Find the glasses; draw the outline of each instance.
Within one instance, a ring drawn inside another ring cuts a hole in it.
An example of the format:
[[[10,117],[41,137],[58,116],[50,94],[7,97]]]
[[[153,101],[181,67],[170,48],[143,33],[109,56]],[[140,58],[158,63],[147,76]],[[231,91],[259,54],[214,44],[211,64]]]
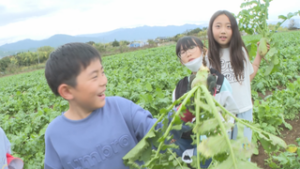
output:
[[[186,51],[182,50],[183,51],[180,51],[179,55],[180,59],[181,57],[185,57],[187,54],[187,52],[190,52],[198,46],[190,46]]]

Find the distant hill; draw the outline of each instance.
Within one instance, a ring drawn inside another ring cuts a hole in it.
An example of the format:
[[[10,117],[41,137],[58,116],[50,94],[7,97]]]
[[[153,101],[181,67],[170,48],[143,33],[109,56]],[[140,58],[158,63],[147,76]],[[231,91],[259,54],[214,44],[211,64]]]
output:
[[[130,41],[137,40],[143,40],[152,39],[156,38],[160,36],[171,37],[169,36],[174,36],[177,34],[185,32],[187,30],[194,29],[198,27],[202,28],[203,27],[207,25],[201,25],[185,24],[187,25],[177,26],[164,26],[166,27],[158,26],[149,27],[151,26],[145,26],[134,28],[123,28],[114,30],[109,32],[94,34],[79,35],[76,37],[101,37],[103,42],[104,41],[109,42],[115,40],[113,39],[122,40],[126,40]]]
[[[7,44],[0,46],[0,50],[3,51],[10,51],[17,50],[15,51],[24,50],[31,50],[36,49],[43,46],[48,46],[57,47],[63,44],[70,42],[84,42],[93,41],[97,40],[97,38],[89,37],[77,37],[68,35],[58,34],[47,39],[41,40],[35,40],[27,39],[19,41],[18,41],[14,43]]]
[[[207,25],[199,25],[188,24],[180,26],[145,26],[134,28],[123,28],[103,33],[89,34],[74,36],[59,34],[53,36],[47,39],[41,40],[35,40],[27,39],[23,40],[13,43],[7,44],[0,46],[0,58],[20,51],[35,50],[40,47],[44,46],[48,46],[57,47],[63,44],[71,42],[86,42],[90,41],[99,42],[110,42],[116,39],[117,41],[123,40],[132,41],[137,40],[141,40],[154,39],[161,36],[165,37],[169,37],[174,36],[177,34],[185,32],[187,30],[194,29],[198,27],[202,28]]]

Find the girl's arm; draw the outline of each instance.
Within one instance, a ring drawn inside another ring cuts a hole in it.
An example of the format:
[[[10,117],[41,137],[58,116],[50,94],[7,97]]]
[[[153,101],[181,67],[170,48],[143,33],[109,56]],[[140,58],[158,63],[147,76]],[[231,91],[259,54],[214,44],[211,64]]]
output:
[[[262,59],[264,56],[260,56],[258,51],[258,47],[260,43],[261,42],[257,42],[257,50],[256,54],[257,53],[255,58],[252,64],[252,66],[254,71],[250,76],[250,81],[252,81],[254,77],[255,77]],[[268,50],[269,52],[270,46],[270,45],[267,45]]]
[[[253,79],[256,75],[259,68],[259,66],[261,62],[262,58],[258,53],[258,51],[256,55],[256,56],[252,64],[253,69],[254,71],[250,76],[250,81],[254,80]]]

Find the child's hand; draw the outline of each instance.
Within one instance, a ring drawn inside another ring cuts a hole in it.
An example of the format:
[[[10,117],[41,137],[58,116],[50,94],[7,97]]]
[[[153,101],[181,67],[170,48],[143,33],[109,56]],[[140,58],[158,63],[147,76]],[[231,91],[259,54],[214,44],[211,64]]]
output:
[[[258,55],[262,58],[265,58],[263,57],[267,54],[263,55],[263,56],[259,54],[259,48],[260,42],[257,42],[257,51]],[[271,44],[267,43],[267,53],[270,49],[270,45]]]
[[[216,93],[216,89],[217,79],[216,75],[212,74],[209,74],[206,80],[207,84],[207,87],[210,92],[214,97]],[[189,110],[188,108],[195,109],[192,107],[187,107],[187,110],[186,108],[185,112],[181,118],[184,122],[192,122],[195,117]],[[190,78],[190,82],[191,82],[195,79],[195,75],[191,75]],[[178,110],[180,106],[178,106],[177,110]]]
[[[175,143],[176,141],[176,139],[173,139],[169,142],[171,143]]]
[[[187,109],[186,109],[184,114],[183,112],[183,116],[180,116],[181,120],[183,120],[185,122],[192,122],[195,116]],[[179,108],[176,110],[178,110],[181,105],[177,107]]]

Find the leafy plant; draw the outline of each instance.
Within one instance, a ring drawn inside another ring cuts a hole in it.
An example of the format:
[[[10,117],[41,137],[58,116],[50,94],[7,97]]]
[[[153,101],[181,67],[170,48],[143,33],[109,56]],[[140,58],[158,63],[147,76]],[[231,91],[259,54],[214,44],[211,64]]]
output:
[[[5,131],[12,144],[13,155],[22,158],[25,162],[25,168],[30,168],[39,169],[43,168],[44,152],[44,132],[50,122],[64,111],[68,109],[68,102],[54,95],[49,88],[44,77],[44,70],[40,70],[33,72],[10,76],[0,78],[0,125]],[[180,65],[174,52],[175,46],[173,45],[125,53],[111,56],[103,57],[103,62],[108,79],[107,96],[115,95],[124,97],[133,101],[151,112],[154,116],[159,117],[163,111],[159,111],[165,108],[172,104],[171,99],[172,92],[176,84],[181,78],[190,74],[189,70]],[[280,129],[280,123],[283,122],[282,118],[294,119],[300,110],[297,100],[299,100],[299,87],[300,57],[300,39],[294,37],[300,37],[300,31],[291,31],[293,32],[276,33],[272,35],[273,41],[280,47],[280,65],[278,69],[268,76],[264,76],[264,69],[269,65],[264,61],[255,78],[251,83],[252,95],[254,102],[254,122],[262,128],[266,127],[267,131],[276,134]],[[256,42],[260,39],[260,35],[250,35],[242,37],[248,46],[253,40],[254,52],[254,56],[256,51]],[[177,163],[181,163],[182,168],[186,167],[181,162],[181,158],[177,157],[167,149],[165,153],[170,160],[165,158],[166,161],[174,162],[173,166]],[[272,96],[262,98],[261,94],[269,94],[272,90]],[[205,159],[201,155],[200,160]],[[214,159],[219,160],[216,155]],[[255,139],[251,141],[255,144]]]
[[[300,11],[292,13],[288,13],[287,16],[281,15],[277,17],[283,21],[277,23],[274,31],[270,31],[267,21],[268,17],[268,10],[271,0],[263,0],[264,4],[259,0],[246,0],[246,2],[242,3],[240,7],[243,9],[237,16],[239,20],[239,25],[240,31],[244,31],[249,34],[259,33],[261,36],[260,43],[258,51],[261,56],[265,56],[267,53],[267,56],[268,66],[265,70],[265,77],[278,69],[280,61],[279,60],[279,52],[276,43],[272,43],[272,36],[277,30],[281,25],[282,23],[296,15],[300,15]],[[271,44],[271,47],[269,53],[267,48],[267,44]]]
[[[184,109],[190,104],[194,104],[195,108],[194,114],[196,118],[195,124],[189,124],[193,129],[194,136],[193,139],[193,144],[197,144],[197,157],[191,165],[199,169],[200,169],[200,162],[205,158],[213,158],[213,161],[210,167],[215,169],[220,168],[225,169],[230,168],[238,169],[242,168],[249,169],[259,168],[254,164],[246,160],[250,158],[253,152],[253,147],[246,137],[243,136],[243,129],[245,125],[253,130],[264,143],[264,147],[267,148],[277,146],[285,148],[286,146],[285,142],[281,139],[265,131],[258,128],[254,125],[244,120],[236,118],[233,114],[230,113],[217,102],[216,102],[207,89],[207,85],[206,81],[209,71],[206,67],[202,66],[196,76],[192,83],[192,90],[184,95],[176,101],[167,109],[161,112],[161,114],[158,120],[143,139],[128,153],[123,157],[124,163],[132,168],[149,168],[153,169],[164,168],[183,168],[183,164],[177,158],[173,158],[174,154],[169,150],[177,146],[173,144],[168,144],[172,137],[169,132],[172,130],[181,130],[183,123],[178,116],[182,115]],[[229,118],[233,118],[237,123],[239,130],[238,136],[236,140],[231,140],[228,138],[227,131],[234,125],[229,122]],[[168,120],[167,116],[169,111],[178,103],[182,103],[177,111],[173,113],[171,122],[168,125]],[[160,120],[165,119],[161,130],[156,131],[155,127]],[[200,135],[206,135],[208,138],[200,142]],[[140,166],[136,161],[144,161],[143,165]],[[152,145],[157,149],[152,150]],[[203,157],[199,157],[201,152]],[[195,100],[190,101],[192,97]],[[167,151],[162,154],[161,151]]]
[[[300,138],[297,138],[296,141],[298,145],[299,146],[295,145],[292,144],[287,147],[286,151],[282,152],[278,155],[274,155],[268,162],[270,167],[276,169],[280,168],[281,169],[285,169],[300,168]]]

